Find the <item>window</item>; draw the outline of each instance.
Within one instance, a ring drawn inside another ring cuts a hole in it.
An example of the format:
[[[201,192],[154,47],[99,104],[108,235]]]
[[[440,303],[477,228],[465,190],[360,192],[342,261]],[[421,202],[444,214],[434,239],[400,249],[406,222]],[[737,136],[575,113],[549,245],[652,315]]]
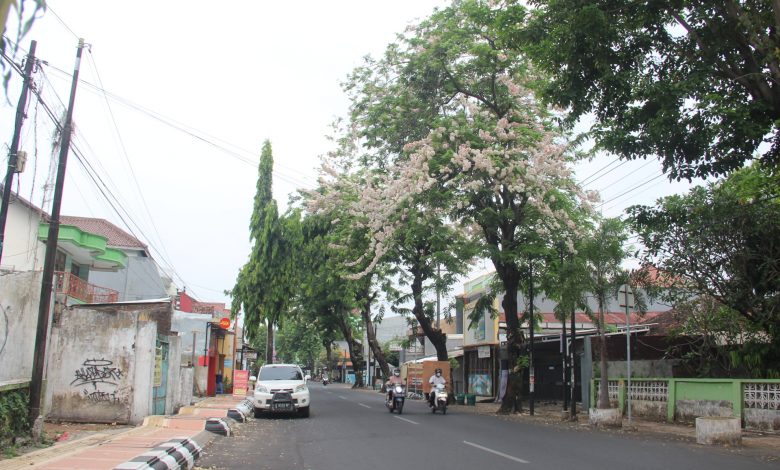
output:
[[[258,380],[260,381],[279,380],[304,380],[300,370],[296,367],[282,366],[271,366],[261,368]]]
[[[57,251],[55,257],[55,263],[54,270],[56,271],[63,272],[65,271],[66,259],[66,254],[61,251]]]

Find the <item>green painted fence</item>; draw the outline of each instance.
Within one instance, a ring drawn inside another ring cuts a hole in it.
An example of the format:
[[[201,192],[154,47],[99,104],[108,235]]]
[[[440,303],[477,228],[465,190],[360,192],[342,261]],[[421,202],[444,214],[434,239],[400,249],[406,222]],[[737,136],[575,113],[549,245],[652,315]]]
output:
[[[666,403],[666,421],[673,422],[679,411],[682,404],[729,404],[732,416],[745,420],[745,409],[780,416],[780,380],[774,379],[753,380],[733,379],[656,378],[631,378],[631,401]],[[627,380],[623,378],[608,380],[608,390],[611,403],[616,404],[625,414],[628,392]],[[590,405],[595,408],[600,379],[593,379],[591,383]],[[721,406],[721,410],[726,408]]]

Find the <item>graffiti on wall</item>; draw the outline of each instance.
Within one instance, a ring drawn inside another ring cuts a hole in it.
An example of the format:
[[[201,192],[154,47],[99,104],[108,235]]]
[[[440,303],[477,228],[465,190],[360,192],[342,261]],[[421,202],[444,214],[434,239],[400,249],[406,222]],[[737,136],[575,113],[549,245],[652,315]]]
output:
[[[118,381],[122,378],[123,374],[122,370],[114,366],[112,361],[102,358],[100,359],[87,359],[82,363],[82,367],[76,370],[74,374],[74,379],[70,385],[74,387],[83,387],[82,392],[83,397],[89,401],[95,403],[113,403],[120,402],[116,392],[118,385]]]

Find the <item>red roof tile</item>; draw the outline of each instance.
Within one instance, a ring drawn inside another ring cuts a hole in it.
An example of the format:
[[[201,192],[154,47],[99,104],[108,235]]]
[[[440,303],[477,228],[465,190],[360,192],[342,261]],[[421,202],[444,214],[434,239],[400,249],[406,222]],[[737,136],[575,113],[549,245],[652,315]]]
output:
[[[75,226],[84,231],[106,237],[108,241],[108,245],[114,247],[147,249],[147,246],[136,238],[110,222],[104,219],[73,216],[60,216],[60,223],[64,225],[70,225]]]

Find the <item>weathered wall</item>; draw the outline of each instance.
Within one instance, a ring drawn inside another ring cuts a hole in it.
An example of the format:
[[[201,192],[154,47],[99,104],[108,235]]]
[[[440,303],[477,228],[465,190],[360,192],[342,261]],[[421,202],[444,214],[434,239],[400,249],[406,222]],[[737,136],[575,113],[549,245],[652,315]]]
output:
[[[134,388],[133,401],[130,413],[130,423],[135,424],[142,422],[144,418],[152,413],[153,386],[155,363],[155,353],[157,334],[157,326],[155,322],[148,321],[141,323],[139,321],[135,346],[135,356],[136,366],[134,376]]]
[[[155,346],[158,329],[157,321],[171,308],[169,302],[94,306],[73,306],[64,310],[53,325],[49,352],[47,394],[48,419],[80,422],[139,423],[151,412]]]
[[[177,412],[180,407],[184,406],[188,406],[192,403],[193,395],[194,367],[184,366],[180,368],[179,377],[178,393],[174,401],[174,408],[173,413]]]
[[[34,271],[42,269],[45,255],[45,244],[38,239],[38,228],[41,221],[41,213],[13,194],[9,206],[1,265],[3,269],[11,271]]]
[[[145,255],[143,251],[126,249],[124,251],[127,256],[127,266],[119,271],[113,272],[89,271],[89,282],[94,284],[113,289],[119,291],[119,300],[131,302],[136,300],[157,299],[168,297],[164,284],[153,260]]]
[[[135,372],[135,347],[137,343],[136,333],[138,320],[134,313],[122,313],[111,315],[86,308],[66,308],[52,329],[49,353],[47,380],[47,394],[50,404],[48,419],[81,422],[127,423],[130,418],[130,408],[133,402],[133,379]]]
[[[176,407],[176,402],[180,394],[179,388],[181,385],[180,381],[181,363],[181,338],[177,336],[168,336],[169,345],[168,366],[168,371],[166,393],[166,414],[173,414]]]
[[[0,383],[22,380],[31,380],[33,357],[41,284],[41,272],[0,272]]]
[[[745,428],[758,429],[764,431],[780,431],[780,410],[764,409],[751,409],[747,408],[743,410],[744,414]]]

